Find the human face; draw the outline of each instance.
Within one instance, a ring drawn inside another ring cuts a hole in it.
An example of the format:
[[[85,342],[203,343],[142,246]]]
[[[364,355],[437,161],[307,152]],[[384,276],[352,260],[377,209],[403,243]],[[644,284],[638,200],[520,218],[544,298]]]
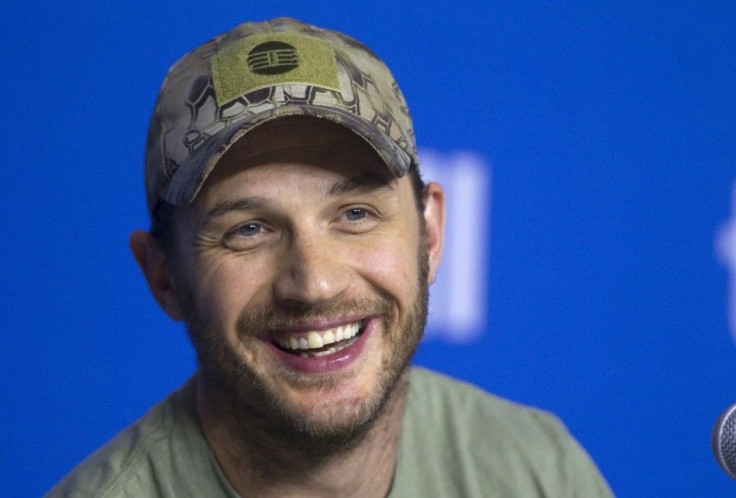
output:
[[[439,262],[438,255],[430,258],[427,230],[436,230],[437,220],[418,211],[409,179],[395,179],[375,152],[356,135],[333,123],[306,118],[286,118],[261,126],[236,143],[221,160],[194,201],[176,216],[176,283],[205,387],[233,396],[241,414],[266,420],[274,432],[296,430],[311,437],[349,439],[367,429],[380,413],[410,361],[426,321],[428,280]]]

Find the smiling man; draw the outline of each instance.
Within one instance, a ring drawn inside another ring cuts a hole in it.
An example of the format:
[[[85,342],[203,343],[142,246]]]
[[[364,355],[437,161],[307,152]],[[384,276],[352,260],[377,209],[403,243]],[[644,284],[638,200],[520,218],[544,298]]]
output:
[[[388,69],[369,50],[347,36],[284,19],[243,25],[191,52],[170,68],[152,116],[146,153],[146,190],[153,228],[131,235],[131,248],[159,305],[172,319],[184,322],[198,357],[198,371],[188,383],[80,465],[51,492],[50,496],[365,496],[609,496],[611,492],[586,454],[553,416],[512,404],[409,364],[425,327],[429,284],[434,280],[442,255],[445,198],[441,186],[421,181],[411,121],[403,98]]]

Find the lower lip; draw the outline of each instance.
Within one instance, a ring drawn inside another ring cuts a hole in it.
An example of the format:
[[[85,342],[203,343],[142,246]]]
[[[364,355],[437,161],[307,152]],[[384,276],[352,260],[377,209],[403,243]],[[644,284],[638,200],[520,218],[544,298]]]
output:
[[[363,331],[354,343],[341,350],[331,354],[323,356],[311,358],[306,358],[288,353],[278,348],[270,342],[268,343],[274,353],[285,366],[291,370],[309,374],[330,373],[347,367],[356,361],[360,356],[366,343],[373,330],[378,319],[371,319],[366,325]]]

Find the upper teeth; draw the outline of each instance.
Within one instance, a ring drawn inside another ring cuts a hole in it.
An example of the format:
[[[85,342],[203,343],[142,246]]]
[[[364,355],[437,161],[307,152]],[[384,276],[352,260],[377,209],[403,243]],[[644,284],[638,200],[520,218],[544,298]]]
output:
[[[304,350],[321,348],[327,345],[354,337],[358,332],[361,324],[357,323],[348,324],[332,328],[319,331],[310,331],[305,335],[300,334],[288,336],[284,335],[276,338],[276,342],[283,348],[294,350]]]

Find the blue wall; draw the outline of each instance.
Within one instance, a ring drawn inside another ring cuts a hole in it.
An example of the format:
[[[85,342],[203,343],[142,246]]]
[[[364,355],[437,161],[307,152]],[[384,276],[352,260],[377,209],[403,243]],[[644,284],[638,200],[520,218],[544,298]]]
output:
[[[709,432],[718,414],[736,399],[732,382],[736,355],[727,320],[729,274],[717,256],[713,241],[731,215],[731,187],[736,171],[736,2],[633,2],[606,8],[595,2],[563,2],[554,7],[530,2],[479,2],[411,3],[284,1],[277,7],[221,2],[161,2],[4,2],[0,9],[3,34],[0,50],[3,129],[0,209],[4,214],[1,260],[0,369],[0,496],[39,496],[80,460],[191,375],[195,362],[184,333],[156,308],[126,246],[129,232],[147,226],[142,185],[142,150],[149,114],[164,72],[182,53],[241,22],[287,15],[345,32],[365,42],[387,61],[401,84],[415,118],[419,145],[440,164],[439,177],[458,178],[453,157],[470,152],[483,166],[484,196],[454,232],[477,231],[479,288],[474,302],[484,313],[462,325],[451,320],[441,290],[435,291],[432,334],[418,354],[417,362],[472,381],[492,392],[557,412],[594,458],[620,496],[721,496],[736,492],[736,485],[717,468],[710,451]],[[437,286],[455,285],[448,265]]]

